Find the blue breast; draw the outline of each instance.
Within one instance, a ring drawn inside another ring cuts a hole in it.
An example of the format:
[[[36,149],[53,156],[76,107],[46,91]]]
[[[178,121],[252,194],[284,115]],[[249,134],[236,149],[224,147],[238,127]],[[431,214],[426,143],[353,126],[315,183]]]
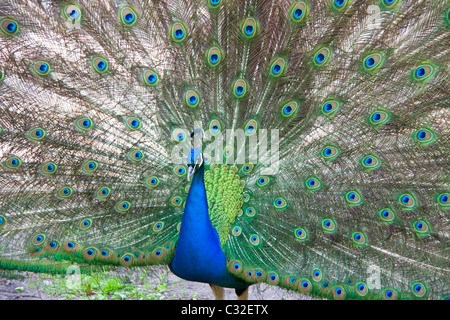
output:
[[[208,207],[204,182],[204,166],[202,165],[195,173],[191,184],[186,202],[185,209],[182,219],[180,232],[174,258],[169,267],[176,275],[184,279],[193,281],[209,283],[224,287],[235,288],[244,288],[247,286],[243,280],[237,278],[227,271],[226,264],[226,257],[220,245],[219,237],[216,229],[212,226],[208,212]]]

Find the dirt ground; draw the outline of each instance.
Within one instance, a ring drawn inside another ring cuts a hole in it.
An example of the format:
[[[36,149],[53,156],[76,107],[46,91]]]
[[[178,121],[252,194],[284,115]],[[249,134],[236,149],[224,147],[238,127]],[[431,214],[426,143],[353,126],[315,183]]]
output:
[[[59,287],[54,283],[58,281],[54,277],[30,272],[11,272],[6,276],[0,277],[0,300],[63,300],[68,298],[68,296],[58,293]],[[161,268],[156,271],[148,274],[138,282],[133,282],[133,286],[144,294],[149,285],[144,287],[145,284],[151,283],[154,288],[158,287],[162,294],[157,294],[155,299],[174,300],[213,300],[214,297],[208,284],[187,281],[179,278],[165,268]],[[267,285],[263,283],[250,286],[249,292],[249,300],[309,300],[312,298],[297,293],[280,288]],[[226,289],[225,300],[235,300],[236,296],[233,289]],[[69,295],[70,300],[90,299],[85,295],[75,295]],[[131,276],[129,271],[118,270],[117,275],[118,279],[123,279],[124,274],[127,273],[126,277]],[[137,299],[136,297],[132,297],[125,295],[122,299]],[[108,296],[107,299],[117,299],[117,296]],[[53,287],[53,292],[48,289]],[[94,289],[93,296],[96,290]],[[140,299],[147,299],[144,297]]]

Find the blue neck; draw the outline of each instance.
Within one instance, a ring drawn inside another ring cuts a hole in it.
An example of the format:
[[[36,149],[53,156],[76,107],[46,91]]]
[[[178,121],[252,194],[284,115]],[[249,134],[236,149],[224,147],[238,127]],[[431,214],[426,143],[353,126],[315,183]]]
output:
[[[207,200],[204,179],[204,166],[202,165],[194,174],[187,198],[184,213],[182,219],[180,232],[174,258],[170,266],[171,270],[178,276],[187,280],[210,283],[225,287],[240,288],[246,287],[245,283],[241,280],[234,277],[226,268],[226,257],[221,247],[219,237],[217,231],[212,225],[209,217]]]

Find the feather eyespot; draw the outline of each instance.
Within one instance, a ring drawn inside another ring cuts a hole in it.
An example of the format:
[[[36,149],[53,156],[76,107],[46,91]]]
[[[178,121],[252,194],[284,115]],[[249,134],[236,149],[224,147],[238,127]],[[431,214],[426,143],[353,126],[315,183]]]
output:
[[[101,187],[97,189],[95,193],[97,199],[102,200],[103,200],[109,197],[111,192],[111,189],[107,187]]]
[[[366,296],[368,293],[368,288],[366,284],[362,282],[357,282],[355,286],[355,290],[358,295],[362,297]]]
[[[256,183],[258,187],[259,187],[263,188],[268,186],[271,180],[269,176],[262,176],[258,178]]]
[[[255,246],[258,246],[260,243],[260,238],[259,236],[255,234],[251,234],[249,238],[250,243]]]
[[[134,261],[134,257],[135,258],[133,254],[127,254],[129,253],[122,255],[120,258],[120,264],[125,267],[128,267],[132,265]]]
[[[298,1],[291,6],[290,13],[291,20],[296,23],[303,21],[308,15],[309,11],[309,7],[305,1]]]
[[[220,47],[214,46],[212,47],[210,47],[207,51],[205,57],[208,65],[213,68],[218,66],[222,60],[223,58],[223,52]]]
[[[90,228],[91,228],[92,224],[92,220],[90,219],[85,219],[80,222],[80,227],[82,230],[86,230]]]
[[[194,89],[190,89],[185,92],[184,97],[185,104],[189,107],[194,108],[198,106],[200,102],[200,97],[199,93],[195,90]]]
[[[175,141],[180,143],[185,141],[186,140],[188,136],[187,132],[183,129],[179,128],[177,128],[172,131],[172,139]]]
[[[419,235],[426,235],[430,232],[430,228],[427,222],[423,220],[418,220],[413,222],[413,230]]]
[[[209,130],[212,135],[216,135],[220,133],[221,131],[221,125],[219,121],[217,120],[212,120],[209,125]]]
[[[355,245],[361,246],[367,244],[367,239],[366,235],[362,232],[353,232],[352,235],[352,240]]]
[[[294,231],[295,238],[300,241],[304,241],[308,239],[308,231],[307,233],[306,229],[299,227],[300,228],[296,228]]]
[[[346,193],[345,198],[348,204],[354,206],[362,204],[363,200],[362,195],[357,191],[350,191]]]
[[[223,153],[226,158],[230,158],[232,155],[233,157],[234,147],[230,145],[229,145],[225,147]]]
[[[60,243],[58,241],[52,240],[51,241],[47,241],[44,246],[44,249],[49,252],[54,252],[59,250],[60,248]]]
[[[142,81],[144,85],[154,87],[158,85],[159,80],[159,76],[157,72],[153,69],[146,69],[141,72]]]
[[[35,74],[39,76],[44,76],[48,75],[51,71],[51,69],[50,65],[47,61],[41,60],[34,60],[32,63],[31,67],[31,71]]]
[[[178,207],[182,205],[183,203],[183,198],[182,198],[179,196],[174,196],[170,199],[169,204],[175,207]]]
[[[288,118],[296,114],[297,110],[299,106],[299,102],[296,100],[292,100],[283,104],[281,108],[281,115],[286,118]]]
[[[215,9],[219,7],[222,1],[223,0],[209,0],[208,3],[209,7],[213,9]]]
[[[423,82],[427,81],[435,74],[436,70],[435,66],[429,63],[425,63],[425,64],[420,65],[413,70],[412,75],[414,80],[419,82]]]
[[[15,170],[19,168],[22,164],[22,160],[18,157],[14,156],[10,156],[2,163],[5,168],[9,170]]]
[[[389,8],[394,7],[397,2],[397,0],[382,0],[382,5]]]
[[[332,291],[333,298],[337,300],[341,300],[345,299],[346,293],[345,289],[341,286],[337,286],[333,288]]]
[[[32,244],[35,245],[40,245],[44,243],[46,238],[46,235],[44,234],[39,234],[35,236],[34,236],[32,240]]]
[[[328,47],[321,47],[314,55],[314,59],[313,61],[316,66],[322,66],[329,62],[331,58],[332,54],[332,50]]]
[[[186,174],[186,170],[185,166],[179,165],[174,167],[173,172],[179,177],[180,177]]]
[[[4,227],[6,226],[7,222],[7,220],[5,216],[1,215],[0,216],[0,230]]]
[[[172,24],[170,28],[170,35],[173,41],[179,43],[183,42],[186,39],[188,31],[187,27],[184,23],[180,22],[176,22]]]
[[[303,278],[298,281],[298,290],[303,293],[306,294],[308,294],[312,289],[312,285],[310,281],[307,279]]]
[[[425,285],[424,284],[419,282],[414,282],[411,287],[412,288],[411,292],[412,290],[413,295],[419,298],[420,298],[424,297],[427,293],[427,289]]]
[[[386,223],[391,223],[395,221],[396,220],[396,216],[395,211],[389,208],[384,208],[379,211],[379,215],[382,221]]]
[[[450,193],[449,195],[448,191],[437,196],[437,198],[436,198],[438,203],[443,209],[447,209],[450,208]]]
[[[76,130],[82,133],[85,133],[92,129],[94,127],[94,123],[92,119],[86,116],[82,116],[82,117],[77,118],[74,123],[74,126]]]
[[[338,10],[342,10],[343,9],[347,6],[350,1],[351,0],[332,0],[333,2],[333,7]]]
[[[94,71],[100,74],[103,74],[107,72],[109,68],[109,64],[107,60],[103,57],[99,55],[98,55],[91,57],[91,66]]]
[[[228,270],[233,273],[236,274],[238,274],[242,272],[243,268],[241,261],[233,260],[228,263]]]
[[[323,275],[321,270],[317,268],[316,268],[314,269],[313,269],[312,273],[312,277],[314,281],[319,282],[323,279],[322,278]]]
[[[288,204],[288,203],[286,199],[282,197],[279,197],[274,199],[273,203],[276,209],[283,210],[287,208]]]
[[[150,188],[154,188],[157,187],[160,181],[159,181],[158,177],[154,176],[149,176],[151,177],[147,177],[144,182],[145,185]]]
[[[47,133],[44,129],[37,127],[35,127],[31,129],[26,133],[26,136],[29,140],[38,142],[43,140],[45,137]]]
[[[246,174],[251,173],[254,167],[255,166],[251,163],[246,163],[248,164],[244,164],[243,168],[242,166],[242,171]]]
[[[374,71],[380,68],[384,61],[384,58],[382,54],[380,53],[372,53],[364,58],[363,60],[363,64],[364,70],[369,71]]]
[[[256,120],[252,119],[248,120],[245,126],[245,134],[248,136],[255,135],[258,129],[258,123]]]
[[[68,4],[63,7],[62,12],[63,17],[73,23],[74,23],[80,20],[82,15],[81,11],[78,5],[74,4]]]
[[[321,181],[316,177],[312,177],[305,180],[305,187],[310,191],[316,191],[320,189],[323,185]]]
[[[376,110],[370,115],[369,120],[371,124],[372,125],[376,127],[384,124],[388,122],[389,121],[391,116],[390,115],[387,111],[381,110]]]
[[[135,10],[130,6],[127,5],[120,9],[119,16],[120,20],[123,25],[128,27],[132,26],[136,23],[137,19],[137,14]]]
[[[135,150],[132,150],[127,153],[128,159],[134,162],[138,162],[144,159],[144,154],[141,150],[137,149],[133,149]]]
[[[342,103],[336,100],[326,100],[322,105],[321,112],[326,116],[331,116],[333,115],[341,108],[342,104]]]
[[[130,117],[126,117],[124,122],[128,130],[135,131],[133,130],[138,130],[142,127],[142,123],[140,119],[134,116],[128,116]]]
[[[56,173],[58,169],[58,167],[55,163],[50,161],[51,162],[46,162],[42,164],[39,168],[39,172],[44,175],[48,176],[52,175]]]
[[[257,213],[256,209],[254,207],[250,207],[246,209],[245,212],[248,217],[255,217]]]
[[[83,258],[87,261],[91,261],[95,259],[98,255],[98,253],[99,253],[97,249],[93,247],[89,247],[85,249],[84,249],[82,253]]]
[[[94,174],[97,170],[99,166],[98,162],[94,160],[86,160],[81,167],[81,170],[86,174],[90,175]]]
[[[74,241],[68,240],[63,243],[63,250],[70,253],[73,252],[77,251],[79,249],[79,245]]]
[[[233,89],[233,94],[236,98],[240,99],[244,97],[247,94],[248,86],[247,80],[241,78],[236,80],[235,80],[232,87]]]
[[[72,196],[73,190],[73,189],[67,186],[64,186],[57,190],[56,195],[56,197],[62,200],[66,199]]]
[[[385,289],[382,293],[382,298],[385,300],[396,300],[398,296],[397,292],[395,290],[391,289]]]
[[[418,203],[414,195],[407,193],[403,194],[401,194],[398,199],[399,203],[404,210],[411,210],[415,209]]]
[[[17,34],[19,31],[19,26],[18,22],[15,19],[11,18],[5,17],[0,20],[0,28],[1,32],[5,35],[10,36]]]
[[[160,221],[157,221],[153,226],[153,228],[152,228],[154,232],[159,232],[163,230],[164,226],[164,222]]]
[[[322,149],[320,154],[326,161],[330,161],[334,159],[340,155],[341,151],[340,149],[334,146],[328,145]]]
[[[120,201],[116,204],[115,208],[117,212],[121,213],[125,213],[129,211],[131,207],[131,202],[127,201]]]
[[[259,28],[259,24],[257,20],[252,17],[248,17],[242,21],[241,24],[241,30],[242,34],[245,39],[252,39],[256,35]]]
[[[416,141],[423,145],[427,145],[435,141],[437,136],[435,132],[432,130],[427,128],[423,128],[416,131],[413,136]]]
[[[232,228],[232,235],[235,236],[239,236],[242,232],[242,231],[241,227],[237,226],[236,226]]]
[[[323,230],[327,233],[333,233],[337,231],[337,226],[334,220],[332,219],[326,218],[322,220],[321,223]]]
[[[279,283],[280,279],[277,273],[273,272],[269,272],[271,273],[268,273],[265,282],[271,285],[277,285]]]
[[[361,164],[365,170],[366,169],[367,171],[371,171],[380,167],[381,165],[381,161],[377,156],[373,155],[367,155],[361,159]]]
[[[270,75],[273,77],[279,77],[285,73],[287,69],[287,61],[285,58],[281,57],[275,57],[270,64]]]

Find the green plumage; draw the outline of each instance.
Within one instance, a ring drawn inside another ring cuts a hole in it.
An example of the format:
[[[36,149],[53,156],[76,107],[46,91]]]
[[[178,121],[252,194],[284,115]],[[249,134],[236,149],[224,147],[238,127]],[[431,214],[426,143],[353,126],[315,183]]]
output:
[[[202,146],[209,216],[218,233],[229,272],[249,284],[263,282],[308,294],[337,299],[441,299],[449,296],[450,118],[448,89],[449,11],[448,1],[245,0],[229,1],[152,0],[140,1],[6,1],[0,3],[0,268],[64,273],[69,260],[85,266],[170,264],[175,253],[189,187],[186,156],[199,136],[203,138]]]

